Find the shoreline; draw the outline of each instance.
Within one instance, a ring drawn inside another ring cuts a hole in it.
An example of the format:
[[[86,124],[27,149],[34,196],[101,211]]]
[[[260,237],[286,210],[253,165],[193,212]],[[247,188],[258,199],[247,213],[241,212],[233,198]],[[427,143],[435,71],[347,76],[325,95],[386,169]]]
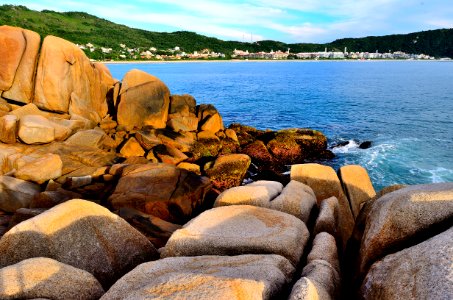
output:
[[[272,62],[284,62],[293,63],[316,62],[356,62],[360,63],[367,62],[453,62],[453,60],[443,60],[439,59],[431,60],[418,60],[396,59],[391,60],[387,59],[356,60],[350,59],[339,59],[317,60],[313,59],[295,60],[271,60],[267,59],[253,60],[232,59],[230,60],[179,60],[157,61],[149,60],[151,61],[135,61],[131,60],[125,61],[93,61],[97,63],[110,64],[158,64],[177,63],[175,64],[184,63],[217,63],[221,62],[234,63],[243,63]]]

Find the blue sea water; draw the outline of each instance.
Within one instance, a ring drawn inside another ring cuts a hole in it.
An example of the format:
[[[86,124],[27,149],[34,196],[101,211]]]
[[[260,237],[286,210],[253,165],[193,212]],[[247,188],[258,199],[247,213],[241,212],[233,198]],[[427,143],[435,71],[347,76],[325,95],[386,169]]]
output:
[[[166,83],[173,94],[192,94],[199,103],[212,103],[218,108],[226,124],[238,122],[262,129],[279,129],[291,127],[305,127],[320,130],[326,134],[331,146],[339,141],[352,140],[348,146],[333,149],[337,156],[330,164],[337,169],[344,164],[359,164],[367,168],[376,190],[395,183],[412,184],[453,181],[453,62],[417,61],[311,61],[307,62],[293,61],[269,62],[242,61],[238,62],[205,62],[138,64],[108,64],[113,76],[120,80],[129,69],[140,69],[158,77]],[[355,141],[369,140],[373,142],[372,147],[364,150],[358,148]]]

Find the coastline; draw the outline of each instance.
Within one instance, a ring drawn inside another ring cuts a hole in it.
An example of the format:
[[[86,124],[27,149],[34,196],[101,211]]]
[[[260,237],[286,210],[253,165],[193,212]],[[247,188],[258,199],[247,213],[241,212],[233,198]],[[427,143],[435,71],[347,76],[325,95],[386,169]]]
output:
[[[233,59],[229,60],[178,60],[158,61],[154,60],[146,61],[136,61],[132,60],[124,61],[94,61],[98,63],[109,64],[164,64],[171,63],[169,64],[177,63],[175,64],[184,63],[217,63],[221,62],[236,63],[241,63],[274,62],[303,63],[306,62],[356,62],[360,63],[367,62],[453,62],[453,60],[443,60],[439,59],[429,60],[419,60],[397,59],[381,59],[363,60],[341,59],[315,60],[316,59],[293,60],[272,60],[268,59],[252,60],[246,60]]]

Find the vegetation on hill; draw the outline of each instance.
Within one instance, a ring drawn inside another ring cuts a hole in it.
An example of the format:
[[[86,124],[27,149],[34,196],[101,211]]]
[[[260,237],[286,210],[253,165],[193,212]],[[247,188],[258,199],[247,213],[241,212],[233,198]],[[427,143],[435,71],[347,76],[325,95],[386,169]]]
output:
[[[172,49],[176,46],[188,53],[205,49],[230,55],[234,49],[247,50],[251,52],[278,50],[286,51],[289,47],[292,53],[304,52],[323,51],[326,47],[330,50],[342,51],[346,46],[348,51],[361,52],[373,52],[377,50],[381,52],[394,51],[403,51],[409,53],[422,53],[437,57],[453,57],[453,29],[445,29],[426,31],[402,35],[392,35],[376,37],[352,38],[341,39],[325,44],[314,44],[306,43],[288,44],[270,40],[247,43],[235,41],[224,41],[216,38],[208,37],[193,32],[179,31],[170,33],[162,32],[154,32],[132,28],[114,23],[82,12],[66,12],[62,13],[46,10],[40,12],[29,9],[23,6],[3,5],[0,9],[0,25],[8,25],[21,27],[38,32],[41,36],[54,35],[68,40],[78,44],[84,44],[91,43],[99,47],[107,47],[113,49],[112,53],[108,54],[103,53],[99,50],[92,52],[86,50],[87,56],[97,59],[106,59],[117,58],[120,49],[120,44],[125,44],[130,48],[148,49],[154,47],[160,50]]]

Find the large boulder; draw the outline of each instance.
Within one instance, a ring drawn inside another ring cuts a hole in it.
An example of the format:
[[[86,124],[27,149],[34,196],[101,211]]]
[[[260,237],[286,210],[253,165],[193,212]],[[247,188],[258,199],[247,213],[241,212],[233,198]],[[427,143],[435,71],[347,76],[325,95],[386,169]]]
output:
[[[8,266],[28,258],[39,257],[47,257],[89,272],[95,276],[104,287],[109,286],[128,271],[136,266],[157,256],[157,251],[148,240],[125,221],[105,208],[92,202],[78,199],[74,199],[59,205],[37,216],[17,225],[7,232],[0,240],[0,267]]]
[[[368,215],[367,221],[360,248],[360,267],[362,275],[373,262],[387,254],[396,250],[404,248],[409,242],[431,235],[440,229],[451,226],[453,219],[453,183],[441,183],[437,184],[417,185],[408,187],[389,193],[374,201]]]
[[[104,300],[129,298],[134,299],[198,299],[209,300],[214,299],[229,300],[252,299],[277,299],[283,295],[284,289],[290,281],[295,270],[289,261],[279,255],[241,255],[239,256],[212,256],[180,257],[168,258],[140,265],[117,282],[110,289],[101,299]]]
[[[358,165],[348,165],[340,168],[338,174],[347,197],[349,200],[351,208],[354,218],[358,218],[357,217],[360,211],[361,204],[373,198],[376,194],[366,169]]]
[[[120,98],[117,113],[118,124],[125,127],[128,130],[135,128],[139,129],[146,125],[156,128],[165,128],[167,122],[170,99],[170,92],[167,86],[158,78],[140,70],[135,69],[126,73],[123,79],[119,96]]]
[[[210,179],[213,184],[214,188],[222,192],[227,189],[232,187],[239,186],[242,182],[245,176],[250,165],[251,161],[250,157],[244,154],[229,154],[220,156],[215,160],[214,164],[211,169],[205,170]]]
[[[363,299],[450,299],[453,294],[453,266],[452,262],[453,258],[453,226],[446,231],[417,245],[387,256],[372,265],[362,285],[360,293]]]
[[[309,233],[304,223],[292,215],[264,208],[245,205],[235,205],[231,206],[219,207],[204,212],[175,232],[170,238],[161,254],[163,257],[180,256],[217,255],[262,254],[276,254],[284,256],[296,266],[300,259],[309,237]]]
[[[27,259],[13,265],[0,269],[0,277],[3,281],[0,285],[0,298],[5,300],[10,299],[33,299],[37,298],[60,299],[71,299],[92,300],[99,299],[104,293],[102,286],[94,276],[88,272],[54,260],[49,258],[40,257]]]
[[[131,207],[143,212],[157,217],[169,222],[179,224],[183,224],[192,218],[193,211],[203,203],[206,193],[210,190],[211,186],[208,178],[199,176],[191,172],[178,168],[174,165],[151,163],[150,164],[138,165],[127,167],[123,170],[123,175],[120,179],[114,193],[110,196],[109,201],[115,209],[123,207]]]
[[[6,176],[0,176],[0,209],[7,212],[15,212],[18,208],[28,207],[35,196],[39,194],[41,190],[39,185],[26,181],[12,177]]]
[[[36,79],[34,103],[43,110],[67,113],[76,116],[80,116],[98,122],[106,116],[108,110],[107,99],[107,95],[113,88],[115,81],[111,76],[108,70],[104,65],[91,63],[82,50],[70,42],[60,38],[52,36],[47,36],[43,42],[37,70]]]
[[[316,196],[318,204],[320,204],[322,200],[333,196],[337,198],[339,203],[339,226],[338,230],[342,239],[343,250],[344,249],[353,229],[354,223],[354,219],[352,215],[348,200],[344,194],[341,184],[335,172],[331,167],[313,163],[310,163],[291,166],[291,180],[297,180],[311,187],[313,190]]]
[[[2,57],[0,64],[0,78],[7,81],[0,85],[0,93],[3,98],[29,104],[33,100],[34,78],[40,43],[40,37],[37,33],[24,29],[7,26],[0,26],[0,43],[2,46],[0,50],[0,57]]]
[[[20,179],[35,182],[41,184],[51,179],[56,179],[62,175],[62,171],[63,163],[59,155],[48,153],[48,154],[27,163],[19,167],[14,176]]]
[[[282,183],[270,181],[258,181],[250,184],[229,189],[220,194],[214,203],[214,207],[230,205],[251,205],[268,208],[284,212],[295,216],[307,224],[312,209],[316,202],[315,196],[311,188],[297,181],[292,181],[282,188]]]
[[[0,91],[6,91],[10,89],[14,81],[15,76],[26,47],[26,42],[21,28],[14,27],[8,26],[0,26],[0,43],[2,46],[0,50],[0,56],[2,59],[0,62]]]
[[[42,116],[38,115],[27,115],[20,118],[19,128],[18,135],[22,142],[29,144],[38,144],[49,143],[55,140],[55,129],[49,121],[49,120]]]

